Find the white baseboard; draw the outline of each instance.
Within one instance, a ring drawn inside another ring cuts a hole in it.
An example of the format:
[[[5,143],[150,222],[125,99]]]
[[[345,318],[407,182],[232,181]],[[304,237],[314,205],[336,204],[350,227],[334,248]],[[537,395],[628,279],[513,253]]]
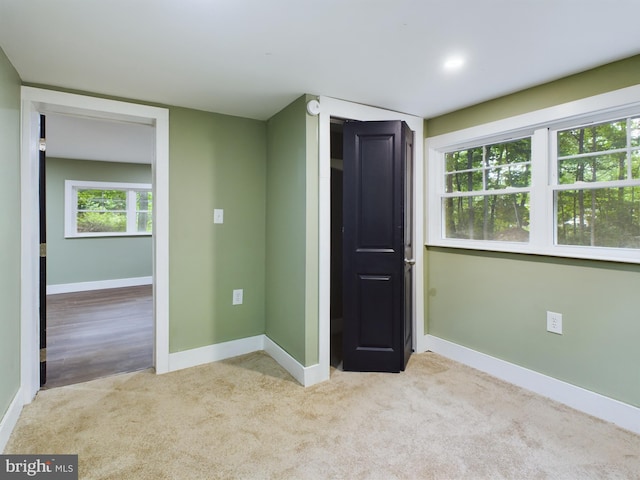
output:
[[[327,379],[327,375],[322,375],[320,364],[316,364],[308,367],[302,365],[266,335],[260,335],[252,337],[226,342],[175,353],[169,354],[169,372],[226,359],[245,354],[263,350],[294,377],[299,383],[306,387],[318,383]]]
[[[15,395],[5,414],[0,421],[0,452],[4,452],[4,450],[12,432],[18,420],[23,407],[23,394],[20,388]]]
[[[318,363],[308,367],[304,367],[304,381],[303,386],[308,387],[326,381],[330,379],[329,366],[325,367]]]
[[[153,283],[153,276],[147,276],[145,277],[138,277],[85,282],[64,284],[48,285],[46,291],[47,295],[78,292],[116,288],[130,287],[132,286],[149,285]]]
[[[264,350],[264,335],[257,335],[257,336],[240,339],[174,353],[169,354],[169,372],[192,367],[258,351]]]
[[[264,349],[271,357],[294,377],[303,386],[307,387],[320,382],[326,380],[327,375],[322,375],[320,364],[316,364],[308,367],[305,367],[296,360],[278,345],[265,335],[264,345]]]
[[[548,376],[485,354],[431,335],[425,335],[424,343],[428,350],[464,364],[521,387],[569,406],[575,409],[617,425],[640,435],[640,408],[619,401]]]
[[[308,367],[304,367],[285,351],[265,335],[251,337],[207,346],[180,352],[169,354],[169,371],[175,371],[262,350],[266,351],[272,358],[284,368],[300,383],[306,387],[325,380],[326,375],[323,376],[319,364]],[[24,397],[21,387],[16,394],[5,414],[0,421],[0,451],[2,453],[18,420],[24,404]]]

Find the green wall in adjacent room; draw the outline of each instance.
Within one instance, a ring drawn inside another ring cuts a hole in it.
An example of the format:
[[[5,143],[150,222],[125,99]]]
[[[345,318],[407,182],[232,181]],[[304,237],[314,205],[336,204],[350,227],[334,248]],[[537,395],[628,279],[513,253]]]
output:
[[[0,216],[0,422],[20,387],[20,289],[21,267],[20,259],[21,243],[20,227],[21,223],[20,208],[20,107],[21,103],[20,78],[1,48],[0,51],[0,204],[3,210]]]
[[[176,352],[261,334],[265,332],[265,260],[266,126],[265,122],[181,108],[170,107],[169,215],[170,331],[170,352]],[[233,289],[244,289],[244,304],[232,306]],[[213,224],[214,209],[224,209],[224,224]]]
[[[151,165],[52,158],[47,158],[46,176],[47,184],[47,285],[53,285],[152,276],[152,236],[64,238],[64,210],[65,180],[101,181],[110,182],[151,183]]]
[[[640,325],[636,295],[640,290],[640,265],[511,254],[488,253],[444,248],[427,248],[425,258],[425,331],[433,335],[635,406],[640,406],[640,351],[637,347]],[[640,55],[537,87],[426,121],[427,136],[433,136],[640,83]],[[546,310],[563,313],[563,336],[546,332]]]
[[[268,120],[267,215],[267,237],[266,332],[269,337],[298,361],[307,366],[318,362],[317,271],[317,205],[318,162],[317,117],[309,117],[306,112],[307,96],[303,96]]]

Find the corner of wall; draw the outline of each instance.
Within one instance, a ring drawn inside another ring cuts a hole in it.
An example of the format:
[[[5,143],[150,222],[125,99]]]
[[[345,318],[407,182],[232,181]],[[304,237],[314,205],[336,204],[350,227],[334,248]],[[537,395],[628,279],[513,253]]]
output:
[[[4,452],[6,446],[13,430],[17,423],[24,404],[22,400],[23,396],[22,389],[19,389],[15,395],[3,417],[0,420],[0,452]]]

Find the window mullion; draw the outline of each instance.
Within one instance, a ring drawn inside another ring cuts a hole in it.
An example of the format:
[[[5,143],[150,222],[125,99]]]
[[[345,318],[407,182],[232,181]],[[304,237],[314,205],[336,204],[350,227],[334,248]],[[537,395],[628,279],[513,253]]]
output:
[[[71,232],[77,232],[77,227],[78,205],[78,192],[76,187],[70,187],[71,193],[71,199],[69,213],[70,226]]]
[[[545,249],[553,245],[553,225],[550,221],[553,217],[553,189],[548,185],[552,176],[553,169],[550,165],[549,157],[550,147],[549,131],[546,127],[535,131],[532,137],[531,186],[530,211],[530,245],[535,248]]]
[[[126,203],[127,219],[127,233],[135,233],[137,229],[136,226],[136,190],[127,190],[127,199]]]
[[[626,164],[627,168],[627,179],[633,179],[632,172],[632,159],[633,159],[632,155],[631,136],[632,138],[631,131],[631,118],[627,118],[626,123],[626,152],[627,160]]]

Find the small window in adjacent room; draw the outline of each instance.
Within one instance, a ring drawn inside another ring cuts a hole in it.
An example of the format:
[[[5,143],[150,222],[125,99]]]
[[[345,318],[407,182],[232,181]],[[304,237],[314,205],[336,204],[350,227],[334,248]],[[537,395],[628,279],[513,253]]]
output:
[[[152,231],[152,212],[153,202],[151,184],[98,182],[67,180],[65,184],[65,237],[127,236],[136,235],[150,235]]]

